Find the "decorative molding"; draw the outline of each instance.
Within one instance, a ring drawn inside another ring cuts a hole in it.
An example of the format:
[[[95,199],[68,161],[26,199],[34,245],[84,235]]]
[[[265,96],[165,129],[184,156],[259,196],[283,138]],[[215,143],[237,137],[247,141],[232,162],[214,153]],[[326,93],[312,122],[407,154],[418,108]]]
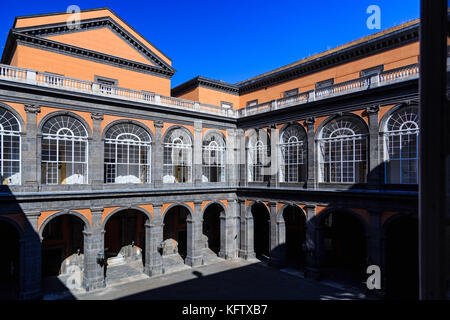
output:
[[[26,104],[25,103],[24,108],[27,113],[40,113],[41,109],[40,111],[40,107],[39,105],[31,104]]]

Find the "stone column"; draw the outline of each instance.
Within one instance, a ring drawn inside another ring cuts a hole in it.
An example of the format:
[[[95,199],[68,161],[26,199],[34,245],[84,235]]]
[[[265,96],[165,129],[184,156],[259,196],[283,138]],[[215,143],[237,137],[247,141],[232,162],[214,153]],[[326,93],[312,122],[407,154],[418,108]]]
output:
[[[383,263],[383,254],[384,256],[382,241],[382,227],[381,218],[382,210],[374,209],[369,209],[370,219],[368,242],[367,251],[368,255],[367,260],[367,266],[372,265],[376,265],[380,267],[381,273],[381,283],[382,285],[380,290],[376,289],[368,290],[368,293],[372,296],[376,297],[380,297],[384,295],[384,284],[386,283],[385,270]]]
[[[38,152],[38,137],[39,133],[37,123],[37,115],[40,111],[40,105],[25,105],[26,117],[26,136],[21,140],[22,174],[22,182],[24,186],[35,188],[37,189],[39,182],[40,162],[40,152]]]
[[[104,261],[98,261],[98,253],[104,253],[104,231],[102,228],[101,223],[103,208],[91,208],[92,218],[92,225],[89,231],[86,225],[83,232],[84,238],[84,259],[83,282],[83,286],[87,292],[99,288],[103,288],[106,286],[105,279],[105,269]]]
[[[235,225],[235,207],[234,200],[228,200],[228,213],[222,212],[220,214],[220,250],[218,256],[224,259],[233,259],[236,257],[235,242],[236,238]]]
[[[40,299],[42,295],[41,256],[42,249],[41,248],[41,240],[38,234],[38,219],[40,215],[40,212],[30,212],[25,214],[26,216],[25,229],[22,237],[19,241],[20,253],[20,264],[19,295],[19,300],[31,300]]]
[[[201,265],[203,260],[202,253],[203,253],[202,246],[202,223],[203,221],[201,215],[201,202],[194,202],[195,211],[193,216],[188,216],[187,223],[187,255],[185,260],[185,264],[193,267]]]
[[[318,279],[320,276],[320,269],[322,252],[323,248],[322,229],[320,226],[317,226],[314,217],[315,217],[316,207],[315,205],[307,205],[306,208],[307,212],[306,231],[306,241],[304,249],[306,256],[306,262],[305,273],[306,277],[314,279]]]
[[[236,132],[237,157],[238,162],[237,163],[239,174],[239,185],[242,186],[246,186],[248,183],[247,172],[246,159],[246,155],[245,134],[244,130],[240,129],[237,129]]]
[[[272,125],[270,128],[270,139],[271,157],[270,180],[270,186],[273,187],[277,187],[279,184],[279,151],[278,153],[279,147],[279,131],[276,127],[276,125]]]
[[[226,152],[225,156],[226,160],[226,177],[227,185],[232,186],[237,186],[239,182],[239,171],[238,150],[236,146],[236,129],[227,129],[227,134],[228,138],[226,142]]]
[[[367,113],[369,118],[369,128],[368,151],[368,174],[367,181],[369,189],[379,189],[380,184],[382,175],[382,167],[381,169],[382,162],[379,155],[379,125],[378,118],[379,106],[371,106],[366,108]]]
[[[158,275],[163,273],[162,258],[162,252],[158,249],[160,248],[160,244],[163,240],[163,223],[161,215],[161,210],[162,204],[153,204],[153,220],[148,220],[145,224],[145,231],[146,229],[145,237],[146,245],[144,273],[151,277],[152,276]]]
[[[194,133],[193,156],[193,181],[196,186],[202,186],[202,121],[194,121]]]
[[[270,242],[270,264],[275,267],[281,267],[280,257],[281,259],[280,254],[279,250],[280,250],[278,238],[278,234],[277,215],[277,202],[269,202],[270,212],[270,218],[269,222],[270,228],[270,238],[269,236]]]
[[[92,113],[91,117],[93,121],[93,132],[92,139],[89,146],[89,160],[88,164],[89,166],[88,170],[89,174],[89,184],[92,186],[98,186],[94,189],[99,188],[104,182],[104,145],[102,137],[101,122],[104,118],[102,113]]]
[[[244,259],[249,260],[247,259],[255,258],[254,245],[254,235],[253,218],[251,214],[247,214],[247,210],[245,206],[245,200],[240,203],[240,220],[241,224],[240,229],[241,231],[240,240],[239,256]]]
[[[311,117],[306,120],[307,130],[307,184],[307,188],[312,189],[316,188],[318,180],[317,173],[318,171],[316,159],[315,144],[315,118]]]
[[[155,135],[154,140],[152,146],[152,174],[151,178],[153,182],[154,186],[158,187],[162,185],[163,171],[163,156],[164,152],[163,143],[162,139],[161,132],[163,125],[163,121],[158,120],[154,121],[155,131]]]

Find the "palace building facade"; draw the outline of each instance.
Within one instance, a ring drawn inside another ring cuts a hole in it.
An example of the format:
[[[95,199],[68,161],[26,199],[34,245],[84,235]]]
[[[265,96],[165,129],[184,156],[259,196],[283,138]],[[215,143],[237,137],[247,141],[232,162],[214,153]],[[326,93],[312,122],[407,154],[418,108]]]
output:
[[[384,298],[417,297],[418,279],[418,138],[420,131],[418,104],[419,51],[419,21],[415,20],[352,42],[236,84],[198,77],[171,89],[171,77],[176,73],[168,57],[108,8],[82,10],[77,28],[67,23],[70,14],[64,13],[17,17],[7,39],[0,66],[0,151],[1,189],[0,232],[2,251],[0,282],[6,298],[32,299],[41,298],[46,279],[57,276],[69,286],[87,291],[107,287],[115,265],[129,264],[139,274],[150,277],[228,259],[260,259],[277,268],[292,267],[315,279],[330,279],[363,285],[367,279],[366,266],[377,265],[381,268],[382,288],[376,291]]]

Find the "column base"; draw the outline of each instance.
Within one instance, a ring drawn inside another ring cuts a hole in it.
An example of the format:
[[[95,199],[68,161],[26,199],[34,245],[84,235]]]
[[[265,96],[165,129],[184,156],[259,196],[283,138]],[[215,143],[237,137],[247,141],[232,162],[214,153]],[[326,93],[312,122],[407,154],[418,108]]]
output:
[[[239,257],[246,260],[254,259],[256,258],[256,254],[253,252],[249,253],[251,252],[239,251]]]
[[[160,265],[156,265],[148,267],[144,267],[144,273],[150,277],[159,275],[164,274],[164,269],[161,263]]]
[[[84,288],[87,292],[92,291],[97,289],[101,289],[106,287],[106,283],[104,278],[102,276],[101,278],[92,280],[88,282],[86,282],[83,286]]]
[[[237,253],[235,251],[225,252],[219,251],[218,256],[219,257],[223,259],[228,260],[236,259],[237,257]]]
[[[191,257],[187,256],[185,260],[185,264],[191,267],[194,267],[199,266],[203,264],[203,257],[201,256]]]
[[[321,275],[320,269],[316,267],[305,267],[305,277],[311,279],[315,280],[319,280]]]

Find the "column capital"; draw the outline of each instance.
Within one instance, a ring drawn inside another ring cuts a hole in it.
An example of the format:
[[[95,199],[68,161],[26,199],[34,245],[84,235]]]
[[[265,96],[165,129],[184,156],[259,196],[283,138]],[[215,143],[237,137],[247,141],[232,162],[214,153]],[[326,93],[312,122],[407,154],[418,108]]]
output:
[[[164,124],[165,123],[161,120],[155,120],[154,123],[155,128],[162,128]]]
[[[306,125],[310,126],[315,124],[315,118],[313,117],[308,117],[305,121]]]
[[[379,105],[373,105],[366,107],[366,111],[369,115],[371,114],[375,114],[379,112]]]
[[[97,120],[100,121],[104,119],[104,115],[101,113],[91,113],[91,117],[93,120]]]
[[[24,106],[24,110],[28,113],[36,113],[34,114],[40,113],[41,109],[40,111],[40,106],[36,104],[25,104]]]

